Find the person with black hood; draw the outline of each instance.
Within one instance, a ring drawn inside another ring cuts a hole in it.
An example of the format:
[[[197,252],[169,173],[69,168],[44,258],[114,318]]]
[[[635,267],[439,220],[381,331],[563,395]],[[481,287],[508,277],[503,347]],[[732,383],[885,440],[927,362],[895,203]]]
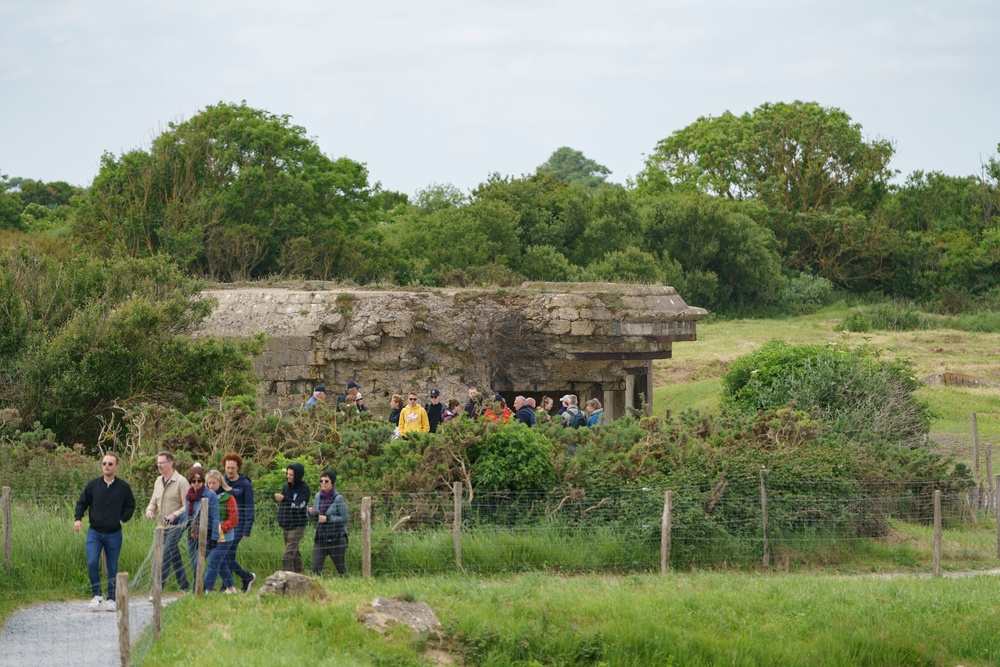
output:
[[[320,491],[316,494],[313,506],[309,508],[309,514],[317,523],[316,535],[313,549],[312,570],[313,574],[319,576],[322,572],[323,566],[327,556],[331,558],[338,573],[342,576],[346,575],[345,557],[348,544],[347,530],[348,510],[344,497],[335,490],[336,472],[326,471],[320,475]]]
[[[304,481],[304,466],[300,463],[292,463],[286,469],[286,482],[281,492],[275,494],[275,499],[278,503],[277,522],[281,528],[285,545],[282,557],[282,569],[302,574],[303,567],[299,544],[304,536],[307,519],[307,509],[311,496],[311,489]]]

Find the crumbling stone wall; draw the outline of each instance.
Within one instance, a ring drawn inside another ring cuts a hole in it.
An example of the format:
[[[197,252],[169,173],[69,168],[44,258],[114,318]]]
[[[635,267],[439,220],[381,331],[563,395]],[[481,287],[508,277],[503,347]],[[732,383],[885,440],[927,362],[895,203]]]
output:
[[[465,398],[469,384],[507,396],[576,393],[582,398],[601,397],[611,418],[648,397],[652,360],[671,357],[673,342],[696,340],[695,324],[707,311],[688,306],[671,286],[632,286],[598,283],[527,283],[514,290],[454,289],[380,290],[338,287],[317,283],[298,288],[249,288],[209,290],[220,304],[200,331],[219,336],[245,336],[262,330],[268,337],[267,350],[256,360],[264,400],[275,406],[296,406],[321,381],[335,394],[350,380],[361,382],[368,406],[387,405],[390,394],[415,390],[424,396],[431,387],[440,389],[443,397]]]

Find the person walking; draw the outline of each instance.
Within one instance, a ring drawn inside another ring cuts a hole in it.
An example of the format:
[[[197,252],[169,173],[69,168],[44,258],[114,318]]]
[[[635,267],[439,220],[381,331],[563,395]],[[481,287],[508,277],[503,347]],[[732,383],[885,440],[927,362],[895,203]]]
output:
[[[311,490],[304,480],[304,466],[300,463],[292,463],[286,469],[286,482],[281,492],[274,494],[278,504],[277,520],[284,539],[284,550],[282,556],[282,569],[302,574],[303,567],[299,544],[304,536],[308,516],[307,507],[311,498]]]
[[[239,593],[234,585],[233,574],[229,566],[230,552],[233,546],[235,531],[238,521],[238,507],[235,499],[231,494],[231,488],[225,481],[221,472],[213,469],[207,472],[205,485],[218,496],[218,540],[209,557],[204,579],[204,591],[214,591],[216,579],[221,576],[224,593],[229,594]]]
[[[320,475],[320,491],[316,494],[313,506],[309,508],[309,515],[316,520],[317,526],[313,550],[312,571],[314,575],[320,576],[327,556],[331,558],[338,573],[342,576],[347,575],[345,557],[348,544],[347,530],[348,518],[348,510],[344,497],[335,490],[336,472],[326,471]]]
[[[122,546],[122,524],[130,520],[135,512],[135,499],[130,484],[117,477],[119,462],[117,454],[108,451],[101,460],[102,475],[90,481],[83,490],[76,504],[74,530],[79,533],[82,528],[82,518],[89,510],[89,526],[87,531],[85,549],[89,577],[94,597],[88,605],[88,611],[116,611],[116,582],[119,558]],[[104,551],[108,577],[107,598],[102,596],[100,557]]]
[[[248,571],[237,562],[237,551],[242,540],[249,538],[255,518],[255,506],[252,483],[242,472],[243,459],[237,452],[229,452],[222,458],[227,484],[231,489],[227,492],[236,500],[238,516],[238,521],[228,553],[228,567],[232,573],[239,576],[242,582],[241,590],[245,593],[249,592],[256,578],[255,573]]]
[[[429,394],[430,398],[430,402],[424,405],[424,410],[427,414],[429,426],[429,433],[436,433],[439,424],[443,421],[443,417],[445,406],[440,401],[440,394],[438,389],[432,389]]]
[[[165,585],[171,569],[182,594],[188,590],[189,586],[180,552],[179,544],[184,531],[183,523],[185,498],[190,487],[186,479],[174,470],[174,455],[166,450],[157,455],[157,465],[160,475],[155,481],[153,493],[145,513],[146,518],[167,526],[164,537],[164,545],[161,582]]]
[[[206,543],[205,547],[206,569],[212,552],[216,546],[219,536],[219,503],[218,496],[205,484],[206,476],[204,468],[199,464],[195,464],[188,470],[188,479],[190,487],[186,495],[186,515],[188,519],[188,549],[193,575],[197,578],[197,568],[199,553],[199,539],[200,519],[202,511],[208,511]]]

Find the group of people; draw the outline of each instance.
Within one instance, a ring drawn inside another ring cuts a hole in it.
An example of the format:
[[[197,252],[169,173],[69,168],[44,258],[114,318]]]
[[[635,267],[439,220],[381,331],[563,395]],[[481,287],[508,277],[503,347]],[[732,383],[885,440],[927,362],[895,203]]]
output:
[[[560,399],[561,407],[556,411],[552,397],[544,396],[541,403],[542,415],[536,415],[537,403],[533,397],[516,396],[511,410],[502,395],[494,394],[491,401],[474,386],[469,386],[468,391],[468,400],[463,409],[466,415],[474,419],[485,419],[503,422],[518,421],[530,427],[535,425],[537,421],[559,419],[565,427],[598,426],[605,422],[603,406],[598,398],[587,400],[584,408],[580,409],[578,397],[574,394],[566,394]],[[443,403],[438,389],[430,389],[429,401],[422,406],[417,392],[412,391],[407,394],[405,402],[401,394],[391,395],[388,420],[394,427],[393,438],[404,437],[410,433],[435,433],[441,424],[455,418],[460,412],[461,402],[455,398]],[[348,409],[353,406],[358,412],[368,411],[360,393],[361,385],[353,380],[347,383],[347,391],[337,397],[337,406],[343,405]],[[327,399],[326,385],[317,385],[303,407],[308,408]]]
[[[179,542],[186,535],[192,570],[197,573],[199,546],[199,517],[207,511],[208,525],[205,548],[204,590],[212,591],[220,578],[223,593],[249,592],[257,576],[240,565],[236,557],[240,542],[250,537],[256,513],[252,483],[242,472],[243,458],[234,451],[222,457],[223,471],[205,469],[199,463],[192,466],[184,477],[175,470],[173,453],[165,451],[157,455],[158,476],[144,517],[165,527],[161,582],[166,583],[171,571],[182,594],[190,589]],[[463,409],[456,398],[444,404],[437,389],[429,391],[429,401],[422,406],[416,392],[391,397],[389,420],[395,427],[394,437],[405,437],[411,433],[432,433],[463,411],[470,418],[503,422],[518,421],[531,428],[540,420],[560,420],[565,427],[598,426],[604,422],[604,411],[598,398],[590,399],[581,410],[576,394],[567,394],[560,399],[561,407],[556,410],[552,398],[543,396],[539,410],[533,397],[516,396],[511,409],[498,393],[490,401],[474,386],[468,388],[468,400]],[[312,555],[312,572],[320,574],[328,556],[339,574],[346,575],[348,509],[344,497],[335,490],[336,473],[330,469],[319,476],[320,490],[313,496],[302,465],[296,462],[287,467],[284,488],[273,496],[277,504],[277,519],[283,538],[282,569],[303,573],[300,545],[309,522],[316,522],[316,533]],[[120,458],[110,451],[101,458],[102,475],[88,482],[76,504],[74,530],[81,532],[83,516],[89,511],[89,526],[86,537],[86,559],[93,597],[88,609],[116,611],[116,578],[122,543],[122,527],[135,513],[135,497],[129,484],[117,476]],[[359,382],[351,381],[336,402],[366,412]],[[308,408],[327,400],[326,386],[319,384],[303,407]],[[104,553],[108,578],[106,597],[101,593],[100,558]],[[235,576],[242,580],[239,590],[235,585]]]
[[[192,571],[198,572],[200,518],[203,512],[207,515],[205,554],[204,590],[212,591],[221,578],[223,594],[250,592],[257,575],[238,564],[237,553],[240,542],[250,537],[255,517],[255,505],[252,482],[242,473],[243,458],[232,451],[222,458],[223,471],[208,470],[196,463],[183,475],[176,471],[173,453],[164,451],[157,455],[156,465],[159,473],[144,516],[165,527],[161,581],[165,585],[171,572],[181,593],[188,592],[190,586],[180,547],[181,540],[186,536]],[[119,457],[110,451],[101,458],[102,475],[90,481],[82,491],[75,508],[74,530],[81,532],[84,515],[89,513],[85,552],[93,597],[87,608],[92,611],[116,611],[116,580],[122,543],[122,525],[131,519],[135,511],[135,498],[130,485],[118,476]],[[278,504],[277,518],[285,544],[282,560],[283,569],[303,573],[299,544],[310,521],[317,524],[312,563],[313,574],[320,574],[327,557],[331,558],[338,574],[346,575],[346,565],[348,509],[343,496],[335,491],[336,473],[328,470],[320,475],[320,491],[313,496],[304,479],[304,466],[295,462],[286,469],[286,485],[274,497]],[[100,566],[103,551],[107,572],[107,595],[103,595]],[[242,580],[239,590],[235,585],[235,576]]]

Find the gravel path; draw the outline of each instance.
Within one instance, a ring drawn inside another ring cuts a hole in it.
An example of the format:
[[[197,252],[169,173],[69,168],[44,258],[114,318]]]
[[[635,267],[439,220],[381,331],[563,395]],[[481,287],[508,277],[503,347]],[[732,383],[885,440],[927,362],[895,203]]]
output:
[[[87,610],[88,600],[42,603],[20,609],[8,617],[0,633],[0,667],[24,667],[32,665],[72,665],[76,667],[111,667],[120,664],[117,614],[105,611],[91,612]],[[134,645],[144,629],[152,620],[152,605],[145,595],[130,597],[129,609],[131,638]]]

